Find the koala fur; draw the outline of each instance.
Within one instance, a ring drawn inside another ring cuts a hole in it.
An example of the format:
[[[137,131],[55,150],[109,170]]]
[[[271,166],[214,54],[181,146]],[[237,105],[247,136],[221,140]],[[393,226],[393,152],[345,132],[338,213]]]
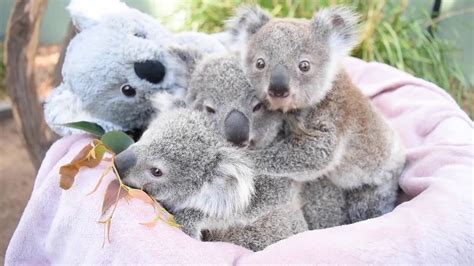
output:
[[[176,216],[178,223],[182,224],[185,232],[194,237],[198,237],[203,218],[227,219],[245,210],[253,193],[253,176],[252,165],[243,152],[228,145],[222,139],[212,128],[211,124],[201,113],[184,108],[179,108],[174,110],[160,113],[144,133],[141,139],[116,157],[115,163],[124,183],[131,186],[141,188],[154,197]],[[160,176],[154,176],[152,170],[160,169]]]
[[[240,65],[237,54],[221,54],[207,57],[196,61],[197,66],[190,79],[186,100],[191,108],[205,112],[211,120],[215,122],[220,133],[225,138],[231,128],[225,128],[232,126],[226,120],[230,113],[237,111],[243,115],[248,120],[248,125],[243,125],[249,127],[247,140],[244,144],[254,147],[263,147],[268,145],[275,140],[283,125],[283,117],[280,113],[267,111],[256,96]]]
[[[203,53],[221,52],[226,50],[220,42],[208,35],[200,33],[182,33],[173,35],[152,17],[128,6],[117,0],[72,0],[68,8],[78,33],[71,41],[68,47],[62,71],[63,81],[49,96],[45,105],[45,118],[50,127],[60,135],[67,135],[78,131],[61,126],[66,123],[81,121],[96,122],[107,131],[115,130],[130,131],[145,129],[156,111],[151,100],[154,93],[165,91],[178,98],[183,97],[187,83],[187,70],[178,55],[174,54],[169,46],[173,44],[192,45],[196,49],[202,49]],[[197,47],[192,41],[202,44]]]
[[[248,122],[247,125],[238,125],[242,127],[249,126],[248,134],[242,139],[242,143],[247,143],[246,147],[252,150],[269,148],[275,142],[282,138],[281,134],[285,131],[283,127],[283,117],[281,113],[267,110],[256,97],[255,92],[246,77],[240,64],[238,54],[228,54],[210,56],[200,61],[190,80],[187,99],[191,107],[206,113],[211,120],[215,122],[218,131],[229,140],[226,132],[231,125],[227,123],[227,118],[234,112],[238,110]],[[347,219],[344,204],[343,191],[326,179],[314,181],[312,188],[311,202],[301,202],[300,194],[297,195],[299,203],[296,207],[279,207],[274,209],[271,214],[261,221],[242,227],[235,227],[224,232],[210,232],[207,236],[208,240],[220,240],[233,242],[241,245],[250,238],[260,238],[258,242],[250,241],[254,246],[258,243],[267,243],[268,236],[272,236],[281,224],[288,223],[289,217],[301,217],[300,208],[306,209],[308,205],[312,206],[311,211],[312,216],[307,218],[310,228],[325,228],[345,224]],[[256,195],[263,197],[292,194],[300,193],[301,189],[308,191],[305,184],[299,184],[290,190],[278,190],[273,187],[267,187],[267,183],[272,184],[272,178],[262,175],[255,177]],[[264,227],[272,220],[279,224],[272,227]],[[285,216],[291,211],[291,216]],[[287,229],[291,227],[282,226]]]
[[[116,157],[115,163],[124,183],[133,187],[141,188],[155,198],[174,214],[176,221],[183,226],[183,231],[192,237],[200,239],[202,230],[224,230],[233,226],[246,226],[270,214],[275,207],[290,209],[297,197],[297,183],[287,178],[254,178],[253,167],[244,150],[234,147],[223,138],[215,128],[215,124],[203,113],[189,108],[178,108],[170,111],[160,113],[144,133],[141,139]],[[278,233],[269,234],[263,243],[252,243],[250,239],[237,238],[241,242],[235,242],[250,248],[260,248],[307,229],[301,210],[299,216],[291,217],[281,217],[273,214],[272,220],[286,219],[289,224],[285,223]],[[263,191],[273,191],[276,193],[263,193]]]
[[[341,7],[328,8],[318,11],[311,20],[284,19],[274,18],[258,7],[244,8],[228,25],[230,32],[236,40],[243,40],[244,46],[242,56],[243,67],[259,99],[265,102],[269,109],[282,111],[291,130],[291,134],[281,141],[268,148],[250,153],[257,171],[274,176],[289,176],[299,181],[307,181],[311,183],[320,178],[326,178],[343,190],[349,222],[354,222],[378,216],[390,211],[394,208],[398,186],[397,179],[403,169],[405,161],[405,154],[399,139],[359,89],[355,87],[341,66],[341,61],[349,52],[357,42],[358,34],[356,28],[357,18],[350,9]],[[312,185],[308,184],[303,194],[306,201],[314,198]],[[304,212],[310,216],[311,206]]]

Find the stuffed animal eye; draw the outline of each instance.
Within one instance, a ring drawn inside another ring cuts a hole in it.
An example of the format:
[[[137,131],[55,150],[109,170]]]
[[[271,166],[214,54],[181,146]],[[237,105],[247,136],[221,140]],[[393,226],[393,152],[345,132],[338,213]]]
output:
[[[158,168],[153,167],[153,168],[150,169],[150,173],[154,176],[157,177],[161,177],[163,174],[163,172]]]
[[[256,67],[259,69],[263,69],[265,66],[265,62],[262,58],[258,58],[260,59],[257,59],[256,63]]]
[[[145,34],[141,32],[136,32],[138,33],[134,33],[134,36],[138,38],[146,39],[146,34]]]
[[[302,72],[306,72],[310,70],[310,65],[309,61],[305,60],[303,62],[302,60],[299,64],[299,68]]]
[[[212,108],[208,106],[205,107],[205,108],[208,113],[214,114],[215,113],[215,109]]]
[[[132,87],[130,85],[126,84],[121,87],[121,91],[124,95],[128,97],[132,97],[136,95],[136,90]]]
[[[258,104],[254,106],[253,111],[254,112],[256,112],[262,108],[263,104],[262,103],[258,103]]]

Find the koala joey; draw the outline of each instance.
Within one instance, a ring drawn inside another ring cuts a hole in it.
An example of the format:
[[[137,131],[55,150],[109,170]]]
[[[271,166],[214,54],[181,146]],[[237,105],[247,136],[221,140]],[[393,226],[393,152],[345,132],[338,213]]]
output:
[[[250,153],[257,171],[274,176],[289,176],[299,181],[310,181],[325,177],[344,191],[349,222],[354,222],[378,216],[392,210],[395,204],[398,186],[397,179],[404,166],[405,156],[402,146],[398,138],[359,89],[355,87],[341,66],[341,59],[347,55],[356,43],[358,36],[357,29],[357,17],[349,8],[339,7],[324,9],[317,12],[311,20],[286,19],[272,18],[268,13],[257,7],[243,8],[228,24],[229,32],[244,44],[241,58],[244,70],[256,92],[257,97],[264,102],[269,109],[283,111],[285,121],[291,130],[290,134],[281,141],[266,149],[258,150]],[[311,197],[312,189],[307,189],[307,197]]]
[[[233,146],[223,138],[205,114],[188,108],[177,108],[160,114],[150,125],[140,140],[118,155],[115,161],[117,169],[125,184],[142,189],[158,200],[166,208],[172,212],[185,233],[197,239],[201,239],[201,230],[224,230],[232,226],[245,226],[272,214],[270,220],[278,221],[281,226],[277,232],[267,233],[267,239],[252,244],[252,238],[246,239],[239,238],[233,242],[249,248],[260,249],[279,240],[308,229],[301,212],[288,217],[270,213],[276,206],[283,208],[289,205],[279,213],[288,213],[296,196],[286,191],[294,191],[295,182],[285,178],[254,179],[252,163],[245,155],[245,151]],[[276,193],[260,193],[269,188]],[[298,212],[296,207],[293,212]]]
[[[209,118],[214,121],[218,131],[229,141],[238,146],[244,146],[249,150],[264,149],[271,147],[273,143],[284,137],[285,132],[282,114],[278,112],[273,112],[266,109],[256,97],[253,89],[243,71],[237,54],[227,54],[208,57],[200,61],[190,80],[187,99],[190,106],[206,113]],[[344,224],[346,220],[343,195],[342,191],[326,179],[322,179],[315,182],[311,189],[314,193],[311,202],[302,201],[297,208],[311,206],[311,212],[307,212],[310,216],[305,215],[309,224],[310,228],[324,228]],[[240,230],[242,239],[255,238],[255,232],[261,232],[260,239],[265,240],[265,234],[272,234],[276,227],[271,230],[265,231],[263,220],[253,225],[237,228],[223,232],[218,232],[217,236],[211,234],[209,238],[214,240],[218,238],[235,242]],[[301,191],[301,184],[296,184],[288,191],[280,191],[269,185],[276,181],[262,175],[257,175],[255,179],[256,185],[256,195],[262,197],[266,195],[295,194],[295,190]],[[274,212],[276,216],[285,210],[276,208]]]

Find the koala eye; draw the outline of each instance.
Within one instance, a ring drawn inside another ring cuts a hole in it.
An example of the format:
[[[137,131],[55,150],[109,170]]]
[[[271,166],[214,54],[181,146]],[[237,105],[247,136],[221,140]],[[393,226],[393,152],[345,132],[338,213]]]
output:
[[[135,35],[134,36],[138,38],[146,39],[146,34],[142,32],[137,32],[133,34]]]
[[[150,173],[154,176],[157,177],[161,177],[163,174],[163,172],[158,168],[154,167],[150,169]]]
[[[302,72],[306,72],[310,70],[310,65],[309,61],[305,60],[301,61],[299,64],[299,68]]]
[[[136,95],[136,90],[134,88],[127,84],[126,84],[121,87],[121,91],[124,95],[128,97],[132,97]]]
[[[265,68],[265,62],[262,58],[258,58],[256,62],[256,66],[258,69],[262,69]]]
[[[253,112],[256,112],[262,108],[263,104],[261,103],[259,103],[255,105],[253,109]]]
[[[206,111],[209,113],[214,114],[215,113],[215,109],[212,108],[208,106],[205,106]]]

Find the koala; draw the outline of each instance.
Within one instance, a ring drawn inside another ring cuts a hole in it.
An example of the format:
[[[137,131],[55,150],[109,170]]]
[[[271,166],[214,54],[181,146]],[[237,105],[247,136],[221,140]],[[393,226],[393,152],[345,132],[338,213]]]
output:
[[[203,113],[189,108],[177,108],[159,114],[153,121],[140,140],[116,156],[115,164],[123,182],[130,186],[142,189],[155,198],[168,210],[172,212],[185,233],[194,238],[201,239],[201,230],[224,230],[233,226],[246,226],[260,220],[260,217],[273,216],[265,220],[280,222],[282,227],[267,236],[265,240],[253,244],[254,239],[245,239],[239,238],[234,242],[255,250],[302,231],[307,230],[307,226],[302,215],[301,211],[293,216],[279,216],[271,212],[276,206],[284,209],[280,213],[288,213],[296,196],[289,193],[296,184],[288,178],[254,178],[253,166],[243,150],[233,146],[225,140],[215,127],[213,122]],[[274,193],[260,193],[271,189]]]
[[[285,131],[282,113],[269,111],[256,97],[255,92],[246,77],[237,54],[224,54],[211,56],[201,60],[190,79],[187,98],[190,107],[204,112],[212,122],[213,120],[219,133],[228,141],[239,147],[243,147],[248,150],[265,149],[282,138]],[[344,210],[344,200],[342,191],[326,179],[316,181],[312,188],[315,196],[312,197],[312,219],[307,220],[312,228],[326,228],[346,223],[346,214]],[[280,194],[288,196],[298,197],[299,204],[295,207],[276,208],[272,212],[275,217],[279,217],[281,223],[286,223],[288,218],[288,212],[294,212],[290,217],[297,217],[295,213],[301,213],[300,208],[306,206],[309,202],[300,202],[301,189],[306,186],[296,182],[290,190],[277,190],[273,187],[268,185],[275,181],[267,176],[258,175],[255,179],[256,195],[262,197],[275,196]],[[245,241],[250,238],[257,238],[264,243],[267,235],[272,235],[278,226],[266,228],[262,225],[269,223],[263,220],[273,220],[266,218],[254,224],[219,232],[208,232],[207,240],[219,240],[241,243],[238,236]],[[250,241],[254,243],[260,242]]]
[[[169,45],[176,44],[185,45],[189,44],[205,53],[221,52],[227,50],[218,40],[201,33],[187,33],[173,34],[166,29],[155,19],[117,0],[72,0],[68,8],[73,22],[78,32],[68,46],[62,70],[63,81],[49,96],[45,105],[45,117],[50,127],[60,135],[68,135],[78,131],[61,126],[66,123],[81,121],[95,122],[107,131],[118,130],[136,132],[141,132],[148,124],[157,111],[152,104],[152,96],[159,92],[166,92],[177,98],[183,97],[187,86],[187,70],[178,55],[173,52]],[[197,47],[190,41],[199,42],[202,46]]]
[[[276,139],[283,126],[283,118],[280,112],[268,112],[264,107],[261,101],[256,97],[254,92],[240,65],[237,54],[231,53],[229,54],[221,54],[200,58],[193,60],[196,65],[195,69],[190,77],[186,100],[190,108],[205,112],[209,117],[216,124],[220,134],[230,142],[238,146],[264,147],[268,145]]]
[[[357,42],[357,17],[349,8],[337,7],[323,9],[317,12],[311,20],[281,18],[272,18],[268,13],[257,7],[248,7],[240,10],[227,26],[234,39],[243,44],[241,60],[244,70],[258,97],[271,110],[282,112],[286,123],[290,129],[290,134],[277,143],[273,143],[269,148],[249,152],[249,156],[254,160],[256,171],[272,176],[289,176],[298,181],[306,181],[303,197],[311,202],[317,191],[313,187],[315,180],[326,178],[343,190],[349,223],[379,216],[394,209],[398,187],[397,179],[404,167],[405,155],[401,142],[370,102],[352,82],[341,66],[341,59],[347,55]],[[305,210],[305,216],[312,216],[312,207],[310,203]]]

